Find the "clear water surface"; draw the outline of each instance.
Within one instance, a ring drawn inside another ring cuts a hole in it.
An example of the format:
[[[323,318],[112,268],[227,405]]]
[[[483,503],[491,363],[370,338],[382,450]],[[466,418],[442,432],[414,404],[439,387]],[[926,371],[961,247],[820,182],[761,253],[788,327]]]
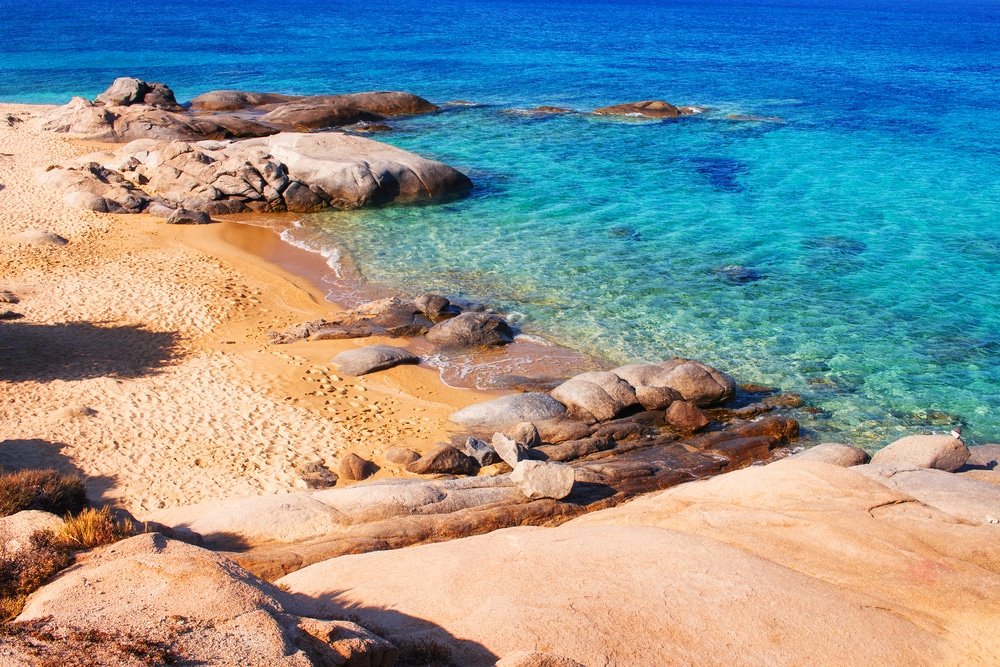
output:
[[[541,0],[389,1],[372,5],[342,2],[51,1],[29,4],[0,1],[0,101],[62,102],[75,93],[92,97],[120,74],[167,82],[185,99],[210,88],[232,88],[304,93],[389,89],[410,90],[439,103],[462,98],[478,104],[398,123],[396,132],[379,138],[463,168],[478,184],[471,198],[448,204],[309,216],[302,231],[313,243],[346,248],[367,278],[414,292],[430,289],[482,299],[517,313],[524,329],[617,361],[689,355],[723,366],[742,379],[800,392],[822,411],[807,423],[824,438],[850,439],[873,447],[907,433],[964,423],[975,442],[1000,438],[1000,6],[997,2],[723,2],[557,2]],[[509,112],[547,103],[586,111],[605,104],[652,98],[711,107],[709,114],[676,122],[599,119],[585,114],[541,117]],[[754,122],[727,119],[731,113],[773,118]]]

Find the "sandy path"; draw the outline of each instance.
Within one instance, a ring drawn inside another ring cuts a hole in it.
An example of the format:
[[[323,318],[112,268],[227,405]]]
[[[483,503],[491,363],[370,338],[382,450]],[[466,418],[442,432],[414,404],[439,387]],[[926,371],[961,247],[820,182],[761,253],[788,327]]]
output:
[[[24,317],[0,323],[0,467],[53,467],[87,474],[92,495],[121,503],[138,514],[158,508],[234,496],[278,493],[302,486],[298,466],[317,460],[336,470],[338,455],[351,450],[382,463],[378,452],[398,444],[422,450],[446,436],[448,413],[483,396],[443,386],[432,369],[407,367],[360,379],[336,377],[326,363],[337,350],[386,340],[328,341],[271,348],[264,339],[266,329],[319,316],[332,309],[303,281],[224,241],[224,226],[169,227],[149,216],[110,216],[72,210],[34,181],[32,170],[95,148],[40,131],[36,117],[45,107],[0,104],[0,290],[12,290],[22,301],[10,308]],[[28,228],[58,233],[71,241],[67,246],[25,244],[10,238]],[[379,475],[400,474],[394,466],[386,466]],[[8,114],[23,121],[8,124]]]

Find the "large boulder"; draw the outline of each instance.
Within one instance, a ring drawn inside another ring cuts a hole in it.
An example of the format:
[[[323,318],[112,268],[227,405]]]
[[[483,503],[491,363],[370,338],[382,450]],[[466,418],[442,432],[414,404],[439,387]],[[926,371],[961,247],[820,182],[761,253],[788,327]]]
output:
[[[948,435],[918,435],[900,438],[874,454],[871,463],[902,468],[912,467],[938,469],[950,472],[959,469],[969,459],[970,451],[961,440]]]
[[[104,633],[109,643],[116,637],[151,640],[191,663],[239,665],[376,665],[390,667],[398,656],[395,647],[353,623],[306,618],[286,611],[287,595],[217,554],[154,534],[143,534],[99,550],[36,592],[28,601],[17,620],[43,622],[80,633]]]
[[[546,394],[535,392],[508,396],[472,405],[457,411],[450,416],[451,421],[470,430],[483,432],[500,431],[526,421],[535,422],[565,417],[566,408],[563,404]]]
[[[419,459],[406,466],[407,471],[417,474],[445,474],[468,475],[477,473],[478,465],[475,459],[449,445],[443,444],[430,451]]]
[[[419,96],[402,92],[372,92],[363,93],[306,97],[289,100],[278,105],[260,117],[260,122],[285,130],[298,131],[323,129],[348,125],[364,121],[379,121],[392,116],[422,114],[436,111],[437,107]]]
[[[156,82],[147,82],[131,77],[120,77],[114,81],[110,87],[96,97],[93,102],[107,106],[120,106],[143,105],[155,107],[162,107],[176,110],[180,109],[173,92],[169,87],[162,83]]]
[[[601,422],[613,419],[622,412],[639,404],[634,388],[614,373],[597,371],[593,371],[578,375],[555,388],[551,393],[554,398],[565,405],[570,417],[589,423]]]
[[[837,443],[824,443],[809,448],[790,457],[789,460],[805,460],[826,463],[843,467],[851,467],[865,464],[870,460],[870,456],[861,448],[849,445]]]
[[[478,312],[464,312],[453,318],[442,321],[434,325],[426,334],[426,339],[437,347],[452,347],[456,348],[498,346],[512,342],[514,334],[510,326],[503,317],[494,313]]]
[[[205,141],[195,143],[142,140],[127,144],[116,152],[92,154],[46,170],[39,177],[41,181],[62,191],[71,206],[115,213],[142,212],[154,201],[169,208],[182,208],[214,215],[254,211],[282,211],[305,212],[329,208],[353,208],[396,201],[424,200],[466,192],[472,185],[467,177],[448,166],[372,140],[340,134],[283,134],[272,137],[233,142]],[[418,312],[410,302],[411,312]]]
[[[528,499],[549,498],[559,500],[569,495],[572,491],[575,479],[573,469],[564,463],[523,460],[515,465],[511,474],[511,479]]]
[[[348,375],[359,376],[393,367],[397,365],[419,363],[419,357],[402,348],[383,345],[376,345],[363,348],[346,350],[338,354],[333,358],[332,362],[341,373]]]
[[[694,360],[675,358],[656,364],[634,364],[618,367],[611,371],[633,386],[640,401],[648,410],[665,409],[674,400],[680,398],[692,402],[701,407],[716,405],[731,399],[735,394],[737,384],[731,376],[706,364]]]

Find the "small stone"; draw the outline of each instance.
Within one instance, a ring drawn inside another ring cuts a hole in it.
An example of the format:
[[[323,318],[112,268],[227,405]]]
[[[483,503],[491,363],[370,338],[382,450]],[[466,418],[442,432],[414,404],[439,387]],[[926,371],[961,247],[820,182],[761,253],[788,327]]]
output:
[[[708,418],[693,402],[685,401],[674,401],[666,411],[666,422],[679,431],[691,433],[704,429],[710,422]]]
[[[379,468],[376,464],[361,457],[356,454],[352,453],[342,458],[339,467],[339,476],[349,481],[355,481],[367,479],[376,473]]]
[[[501,433],[495,433],[492,438],[492,446],[497,455],[506,463],[514,468],[521,461],[527,457],[527,449],[524,445]]]
[[[477,438],[470,437],[465,441],[464,452],[466,455],[476,459],[481,467],[492,465],[501,461],[500,457],[490,444]]]
[[[420,455],[416,452],[410,449],[402,447],[391,447],[385,451],[384,458],[390,462],[399,465],[408,465],[419,459]]]
[[[178,208],[169,214],[166,218],[166,224],[208,224],[212,222],[210,215],[203,211],[194,211],[182,208]]]
[[[571,493],[575,479],[573,468],[563,463],[550,463],[525,460],[517,463],[512,472],[510,478],[529,499],[551,498],[558,500],[566,497]]]
[[[538,430],[534,424],[530,422],[521,422],[504,433],[506,435],[525,447],[532,448],[539,446],[542,442]]]

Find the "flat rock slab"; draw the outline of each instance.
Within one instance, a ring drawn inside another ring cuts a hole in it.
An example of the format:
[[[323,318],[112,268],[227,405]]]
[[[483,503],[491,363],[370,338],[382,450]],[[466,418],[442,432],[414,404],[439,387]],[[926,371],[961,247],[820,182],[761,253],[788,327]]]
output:
[[[419,363],[419,357],[402,348],[383,345],[376,345],[368,347],[343,351],[334,357],[332,362],[342,374],[359,376],[391,368],[398,365]]]
[[[874,463],[866,466],[856,466],[853,470],[933,508],[960,519],[977,523],[1000,524],[1000,486],[939,470],[922,468],[904,469]]]
[[[502,431],[523,422],[533,422],[561,418],[566,414],[566,407],[561,403],[547,394],[537,392],[508,396],[469,406],[454,413],[450,416],[451,421],[470,430],[483,432]]]

